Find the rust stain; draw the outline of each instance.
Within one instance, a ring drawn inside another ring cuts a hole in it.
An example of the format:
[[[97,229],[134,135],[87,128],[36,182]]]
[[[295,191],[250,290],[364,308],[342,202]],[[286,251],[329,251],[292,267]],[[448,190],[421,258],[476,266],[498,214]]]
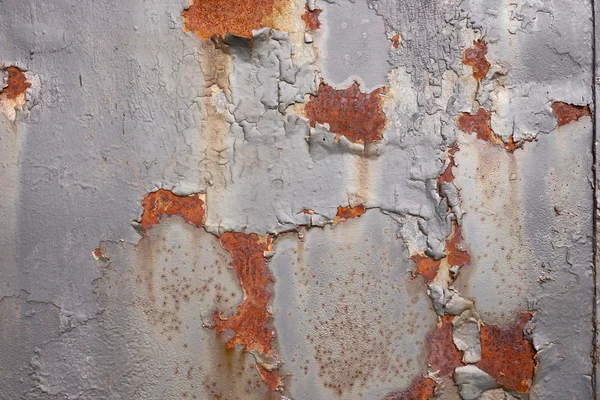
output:
[[[478,81],[485,77],[487,74],[491,65],[487,60],[485,56],[487,53],[487,43],[482,40],[478,40],[473,42],[473,47],[465,49],[463,56],[463,63],[472,67],[473,71],[473,77]]]
[[[441,317],[441,324],[427,336],[427,340],[429,351],[428,361],[432,370],[439,371],[439,376],[450,376],[456,367],[464,365],[462,361],[462,353],[458,350],[453,341],[453,329],[452,324],[453,316],[445,315]]]
[[[591,117],[591,112],[589,106],[579,106],[557,101],[552,103],[552,108],[557,120],[558,126],[561,126],[569,123],[573,121],[576,121],[585,116]]]
[[[328,123],[332,132],[341,135],[356,143],[361,143],[382,140],[386,123],[386,118],[382,108],[382,98],[381,94],[385,93],[385,88],[378,88],[369,93],[361,92],[359,85],[356,81],[347,89],[337,90],[322,82],[319,86],[317,96],[311,95],[305,109],[306,114],[313,128],[318,123],[323,124]]]
[[[392,46],[397,49],[400,48],[401,44],[401,38],[399,34],[395,34],[392,38]]]
[[[425,400],[433,398],[437,384],[433,379],[424,376],[420,376],[413,381],[409,389],[405,391],[399,393],[395,393],[388,396],[386,400]]]
[[[356,218],[365,213],[366,212],[366,208],[364,204],[361,204],[353,207],[351,206],[341,207],[343,206],[338,206],[336,215],[334,220],[334,224],[345,221],[349,219]]]
[[[203,226],[205,215],[204,203],[201,194],[195,194],[188,196],[178,196],[167,190],[162,189],[148,194],[144,198],[142,204],[144,209],[140,225],[144,231],[157,224],[163,214],[172,215],[179,215],[187,222],[198,227]]]
[[[492,325],[482,325],[481,330],[481,343],[482,359],[476,365],[495,379],[497,383],[508,389],[523,393],[528,392],[531,386],[535,367],[535,350],[531,342],[524,338],[523,328],[533,315],[529,312],[523,312],[519,316],[515,324],[505,327],[500,327]]]
[[[457,119],[457,125],[463,132],[470,133],[476,133],[478,139],[490,142],[490,143],[504,147],[508,153],[512,153],[518,148],[522,147],[522,142],[515,143],[511,135],[507,143],[503,142],[500,138],[496,136],[491,128],[491,113],[480,107],[476,114],[460,113]]]
[[[314,11],[310,11],[307,4],[305,7],[305,12],[302,16],[302,20],[305,22],[307,30],[314,31],[319,30],[320,26],[319,16],[322,11],[321,9],[315,9]]]
[[[283,378],[280,374],[278,370],[274,370],[270,371],[259,365],[256,366],[256,367],[262,379],[268,386],[269,390],[273,391],[283,386]]]
[[[14,66],[10,66],[3,69],[8,73],[7,85],[0,93],[4,95],[8,99],[13,100],[17,98],[25,93],[26,89],[31,87],[31,83],[27,80],[24,73],[18,68]]]
[[[271,14],[277,11],[278,3],[287,3],[287,1],[281,0],[261,0],[245,1],[223,0],[192,0],[189,8],[182,12],[185,29],[193,32],[203,40],[210,39],[213,35],[224,36],[228,33],[245,38],[252,38],[252,30],[256,30],[262,28],[268,24],[268,20]]]

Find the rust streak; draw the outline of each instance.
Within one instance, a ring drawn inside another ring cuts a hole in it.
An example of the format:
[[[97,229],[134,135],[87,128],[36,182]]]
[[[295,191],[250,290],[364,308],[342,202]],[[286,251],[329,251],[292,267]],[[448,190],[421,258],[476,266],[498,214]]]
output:
[[[535,350],[531,342],[524,337],[523,329],[532,316],[530,312],[523,312],[519,316],[515,324],[505,327],[499,327],[492,325],[485,325],[481,327],[481,343],[482,359],[476,365],[495,379],[497,383],[508,389],[523,393],[528,392],[531,386],[535,367]]]
[[[463,132],[470,133],[476,133],[478,139],[490,142],[490,143],[504,147],[508,153],[512,153],[518,148],[522,147],[522,142],[515,143],[511,135],[507,143],[503,142],[501,138],[497,137],[491,128],[491,113],[480,107],[476,114],[460,113],[457,119],[457,125]]]
[[[569,123],[573,121],[576,121],[585,116],[591,117],[591,112],[589,106],[579,106],[557,101],[552,103],[552,107],[553,111],[556,116],[558,127]]]
[[[490,68],[491,64],[487,60],[485,56],[487,53],[487,43],[482,40],[478,40],[473,42],[473,47],[465,49],[463,56],[463,63],[472,67],[473,71],[473,76],[476,80],[480,80],[486,76]]]
[[[382,108],[382,95],[386,88],[378,88],[369,93],[361,92],[359,84],[355,81],[349,88],[341,90],[337,90],[321,82],[316,96],[311,95],[306,107],[306,114],[313,128],[318,123],[323,124],[328,123],[332,132],[344,136],[354,143],[361,143],[382,140],[386,122],[386,118]]]
[[[199,193],[184,197],[175,195],[170,191],[161,189],[157,191],[147,194],[144,198],[142,204],[144,209],[140,225],[144,231],[157,224],[163,214],[172,215],[179,215],[187,222],[198,227],[203,226],[205,214],[204,203]]]
[[[433,398],[435,392],[436,382],[432,379],[424,376],[420,376],[415,379],[408,390],[398,393],[394,393],[388,396],[386,400],[425,400]]]
[[[16,99],[20,96],[25,93],[26,89],[31,87],[31,83],[27,80],[24,73],[18,68],[14,66],[10,66],[3,69],[8,73],[7,85],[0,93],[6,96],[6,98],[12,100]]]
[[[314,11],[310,11],[307,4],[305,7],[306,9],[305,13],[302,16],[302,20],[306,23],[306,28],[310,31],[315,31],[319,29],[320,25],[319,16],[322,11],[321,9],[315,9]]]
[[[452,316],[445,315],[441,317],[441,325],[427,336],[427,341],[429,348],[429,352],[428,361],[434,371],[439,371],[439,376],[450,376],[456,367],[464,365],[462,361],[462,353],[456,347],[453,341],[453,337]]]

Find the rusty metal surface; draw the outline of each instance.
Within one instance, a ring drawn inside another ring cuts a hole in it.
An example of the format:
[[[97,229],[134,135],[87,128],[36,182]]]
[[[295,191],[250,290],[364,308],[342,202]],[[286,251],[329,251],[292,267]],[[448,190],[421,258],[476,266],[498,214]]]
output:
[[[597,73],[594,4],[561,0],[503,2],[496,0],[301,0],[140,2],[5,0],[0,13],[0,216],[0,399],[464,399],[593,399],[597,392],[597,186],[594,127]]]

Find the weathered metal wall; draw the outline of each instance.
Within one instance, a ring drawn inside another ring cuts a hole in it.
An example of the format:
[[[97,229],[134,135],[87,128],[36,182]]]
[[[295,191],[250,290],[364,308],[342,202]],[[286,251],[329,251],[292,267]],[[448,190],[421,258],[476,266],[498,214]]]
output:
[[[551,0],[288,0],[73,1],[5,0],[0,2],[0,62],[4,78],[0,93],[0,273],[0,399],[595,399],[596,285],[594,103],[600,72],[595,73],[595,9],[589,1]]]

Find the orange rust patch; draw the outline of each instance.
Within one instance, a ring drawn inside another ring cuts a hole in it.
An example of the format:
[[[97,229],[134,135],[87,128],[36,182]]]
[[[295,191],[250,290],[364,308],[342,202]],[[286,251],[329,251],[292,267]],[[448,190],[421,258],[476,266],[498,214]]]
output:
[[[31,87],[31,83],[27,80],[24,73],[17,67],[12,66],[4,69],[8,73],[7,86],[0,92],[5,95],[7,99],[13,100],[25,93],[26,89]]]
[[[359,205],[354,207],[349,206],[345,207],[338,206],[336,216],[334,220],[334,224],[335,223],[343,222],[349,219],[356,218],[365,213],[366,212],[366,208],[364,204]]]
[[[245,38],[252,38],[252,31],[264,27],[264,20],[274,11],[276,0],[260,0],[246,1],[224,0],[192,0],[189,9],[183,10],[182,14],[186,29],[195,33],[203,40],[208,39],[214,35],[224,36],[228,33]]]
[[[161,189],[145,196],[142,203],[144,210],[142,215],[141,226],[144,231],[158,223],[160,218],[163,214],[172,215],[180,215],[185,221],[198,227],[203,225],[205,216],[204,203],[199,194],[192,195],[183,197],[175,195],[170,191]]]
[[[274,391],[279,387],[283,386],[283,377],[280,375],[278,370],[269,371],[258,364],[256,367],[262,379],[268,386],[269,390]]]
[[[450,376],[456,367],[463,365],[461,352],[455,347],[453,340],[452,316],[444,315],[441,319],[442,324],[427,336],[427,340],[429,351],[428,361],[433,371],[439,371],[439,376]]]
[[[456,265],[461,267],[470,262],[470,257],[467,251],[461,249],[461,244],[462,238],[461,229],[456,220],[453,223],[453,231],[451,235],[446,242],[446,250],[447,254],[448,262],[451,267]]]
[[[429,399],[433,397],[435,393],[436,382],[432,379],[424,376],[420,376],[413,381],[409,389],[403,392],[397,393],[392,394],[387,397],[387,400],[425,400]]]
[[[320,25],[319,16],[322,11],[321,9],[315,9],[314,11],[310,11],[308,7],[308,5],[305,6],[306,10],[305,12],[302,16],[302,20],[306,23],[306,28],[311,31],[315,31],[320,28]]]
[[[417,269],[416,268],[415,276],[420,274],[424,278],[427,283],[431,283],[437,275],[441,262],[440,260],[435,260],[425,254],[419,253],[411,256],[411,260],[415,261]]]
[[[328,123],[332,132],[346,137],[351,141],[357,143],[374,141],[382,139],[386,123],[386,118],[382,108],[382,94],[386,92],[384,88],[378,88],[369,93],[362,93],[358,83],[354,82],[348,89],[337,90],[321,82],[316,96],[311,95],[305,109],[312,128],[318,123],[323,124]]]
[[[508,143],[504,143],[500,138],[495,135],[491,128],[491,113],[480,107],[476,114],[460,113],[457,119],[457,125],[463,132],[470,133],[476,133],[478,139],[490,142],[490,143],[504,147],[508,153],[512,153],[518,148],[522,147],[522,142],[517,143],[513,141],[512,135],[509,139]]]
[[[217,331],[232,330],[235,336],[228,342],[228,348],[232,348],[236,344],[242,345],[246,351],[256,350],[263,354],[269,355],[273,352],[271,342],[274,336],[274,331],[268,327],[272,316],[267,310],[268,303],[271,297],[271,292],[267,289],[267,285],[274,280],[268,268],[265,252],[270,251],[271,245],[271,236],[262,238],[255,234],[247,234],[239,232],[226,232],[221,236],[220,241],[221,246],[232,254],[232,267],[236,272],[245,295],[244,299],[233,316],[224,319],[218,311],[213,317]]]
[[[491,65],[487,60],[485,56],[487,53],[487,43],[482,40],[478,40],[473,42],[473,47],[465,49],[463,56],[463,63],[472,67],[473,71],[473,76],[476,80],[480,80],[487,75],[488,72]]]
[[[503,387],[522,393],[528,392],[531,386],[535,367],[535,350],[531,342],[524,338],[523,328],[532,316],[530,312],[525,312],[520,314],[516,323],[506,327],[499,327],[492,325],[482,325],[481,330],[481,343],[482,359],[476,365],[491,376]]]
[[[400,48],[401,43],[400,40],[400,36],[401,35],[397,34],[392,37],[392,46],[397,49]]]
[[[580,119],[585,116],[591,116],[591,112],[589,106],[578,106],[562,102],[552,102],[552,108],[557,120],[558,126],[561,126]]]
[[[455,153],[458,151],[458,147],[455,145],[449,149],[448,154],[448,164],[446,168],[442,174],[438,178],[438,184],[445,182],[452,182],[454,179],[452,168],[456,166],[454,158]]]

